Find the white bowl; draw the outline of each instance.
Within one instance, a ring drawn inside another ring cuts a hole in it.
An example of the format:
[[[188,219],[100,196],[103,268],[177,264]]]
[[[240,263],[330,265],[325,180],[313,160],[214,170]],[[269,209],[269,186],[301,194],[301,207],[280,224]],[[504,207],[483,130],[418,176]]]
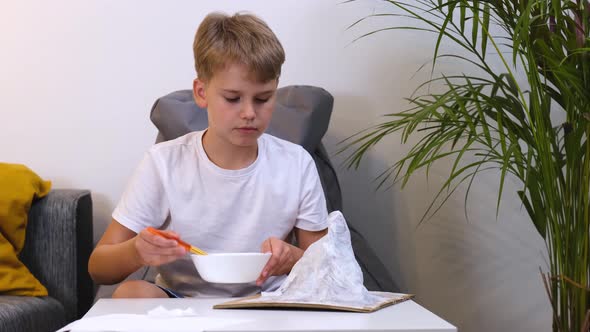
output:
[[[260,275],[265,265],[271,256],[271,253],[211,253],[207,255],[201,255],[191,254],[191,258],[201,277],[206,281],[216,283],[248,283],[256,281]]]

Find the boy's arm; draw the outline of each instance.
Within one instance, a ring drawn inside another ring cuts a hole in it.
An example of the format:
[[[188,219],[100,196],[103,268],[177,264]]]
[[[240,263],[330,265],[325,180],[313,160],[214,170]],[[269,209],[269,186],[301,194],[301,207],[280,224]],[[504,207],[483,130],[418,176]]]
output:
[[[159,168],[157,149],[150,149],[145,155],[137,167],[112,215],[113,218],[99,242],[91,255],[88,266],[90,275],[97,284],[113,284],[121,281],[144,265],[156,266],[172,261],[185,254],[185,250],[173,240],[165,239],[147,232],[145,228],[150,226],[155,227],[161,226],[169,213],[168,203],[161,175],[164,171]],[[168,232],[177,239],[178,235]]]
[[[294,229],[297,240],[299,248],[305,250],[312,244],[327,234],[327,228],[323,230],[317,231],[309,231],[297,228]]]
[[[144,230],[137,234],[121,224],[114,219],[112,220],[90,257],[88,266],[89,272],[93,280],[98,284],[114,284],[122,281],[129,275],[145,265],[156,266],[173,261],[186,254],[186,250],[175,241],[154,235]],[[179,236],[173,232],[167,232],[177,238]]]
[[[98,284],[114,284],[122,281],[129,275],[137,270],[142,266],[134,249],[133,240],[136,235],[136,233],[123,226],[113,218],[90,257],[88,267],[92,279]]]

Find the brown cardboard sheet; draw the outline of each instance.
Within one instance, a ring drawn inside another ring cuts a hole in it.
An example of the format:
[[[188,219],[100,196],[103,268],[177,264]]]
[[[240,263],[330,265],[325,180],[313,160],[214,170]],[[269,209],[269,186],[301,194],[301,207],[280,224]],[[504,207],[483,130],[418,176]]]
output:
[[[282,302],[279,300],[267,298],[266,299],[259,294],[252,296],[230,301],[215,305],[213,309],[235,309],[256,308],[260,309],[267,308],[290,308],[345,311],[367,313],[376,311],[382,308],[406,301],[414,297],[414,295],[408,294],[377,292],[369,292],[379,295],[387,294],[389,298],[384,298],[382,301],[371,307],[361,307],[321,303],[299,302]]]

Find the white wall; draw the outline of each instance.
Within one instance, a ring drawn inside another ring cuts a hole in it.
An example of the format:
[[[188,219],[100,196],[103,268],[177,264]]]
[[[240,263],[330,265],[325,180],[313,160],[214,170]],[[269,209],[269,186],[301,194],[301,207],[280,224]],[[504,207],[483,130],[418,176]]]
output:
[[[307,84],[324,87],[335,96],[335,106],[331,124],[325,142],[330,152],[338,150],[337,142],[377,121],[380,114],[403,110],[407,105],[403,98],[409,96],[417,85],[428,78],[428,70],[413,76],[418,67],[431,58],[433,39],[418,33],[385,32],[351,43],[354,38],[376,27],[400,24],[400,20],[391,17],[372,21],[347,30],[347,26],[365,15],[382,12],[390,8],[387,3],[370,0],[344,4],[339,1],[292,0],[288,1],[73,1],[3,1],[0,10],[0,161],[24,163],[59,188],[87,188],[93,192],[96,237],[101,234],[129,176],[145,150],[152,144],[156,133],[148,118],[150,107],[156,98],[173,90],[189,88],[194,75],[191,46],[195,29],[207,12],[249,10],[265,19],[282,41],[288,55],[280,85]],[[418,176],[402,191],[395,187],[388,191],[376,191],[372,179],[389,164],[398,160],[410,146],[400,146],[399,137],[392,137],[371,153],[358,171],[339,170],[344,193],[346,217],[361,230],[405,291],[416,294],[418,302],[465,331],[550,331],[551,312],[538,271],[539,266],[546,269],[544,244],[531,225],[512,192],[516,184],[508,183],[500,215],[496,221],[495,204],[498,176],[494,174],[487,175],[476,183],[469,201],[469,222],[464,218],[462,190],[450,200],[434,218],[417,227],[419,219],[448,172],[448,163],[432,168],[428,185],[424,176]],[[446,63],[447,70],[464,71]]]

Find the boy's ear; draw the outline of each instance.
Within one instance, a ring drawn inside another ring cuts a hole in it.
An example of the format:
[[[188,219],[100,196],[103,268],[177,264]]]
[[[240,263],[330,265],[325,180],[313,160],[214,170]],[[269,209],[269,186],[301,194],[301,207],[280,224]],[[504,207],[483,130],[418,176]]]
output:
[[[197,77],[193,82],[193,97],[197,105],[202,108],[207,108],[207,101],[206,96],[205,83],[199,79]]]

